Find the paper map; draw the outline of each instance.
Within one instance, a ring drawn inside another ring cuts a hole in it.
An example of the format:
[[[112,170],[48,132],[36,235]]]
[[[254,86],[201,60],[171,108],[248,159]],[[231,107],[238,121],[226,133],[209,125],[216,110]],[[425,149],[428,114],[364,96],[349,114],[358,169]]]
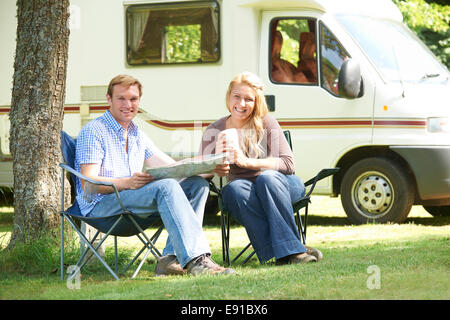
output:
[[[159,179],[168,178],[183,178],[205,173],[210,173],[217,165],[222,163],[226,158],[228,154],[226,153],[222,153],[220,154],[210,155],[204,156],[200,156],[192,158],[184,159],[167,166],[150,168],[144,168],[144,172],[145,172],[153,176],[155,180]]]

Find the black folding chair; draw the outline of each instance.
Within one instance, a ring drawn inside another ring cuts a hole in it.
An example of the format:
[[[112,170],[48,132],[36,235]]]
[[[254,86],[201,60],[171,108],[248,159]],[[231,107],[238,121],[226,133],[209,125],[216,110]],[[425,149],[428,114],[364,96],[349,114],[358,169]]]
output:
[[[339,170],[339,168],[331,168],[327,169],[322,169],[316,176],[305,182],[305,187],[310,187],[310,188],[306,195],[293,204],[293,210],[299,234],[301,237],[303,244],[306,245],[307,218],[308,218],[308,206],[311,201],[311,195],[318,181],[332,175],[336,174]],[[210,189],[218,195],[219,206],[221,214],[222,244],[223,262],[230,266],[229,242],[230,240],[230,215],[224,207],[221,195],[221,190],[223,186],[223,179],[220,177],[220,189],[210,180]],[[251,246],[249,242],[236,256],[231,262],[232,263],[236,262]],[[283,132],[292,150],[292,143],[289,129]],[[242,263],[243,264],[247,263],[255,253],[253,250]],[[300,214],[300,210],[305,209],[303,220]]]
[[[62,173],[61,209],[60,213],[61,219],[61,280],[64,280],[64,220],[68,221],[71,226],[79,236],[81,241],[86,247],[72,272],[69,277],[75,276],[76,272],[81,270],[89,260],[93,256],[97,257],[104,266],[116,280],[119,280],[118,271],[118,260],[117,237],[127,237],[136,235],[143,244],[142,248],[124,269],[121,273],[125,273],[145,250],[148,249],[141,262],[131,278],[135,278],[150,252],[157,258],[162,255],[154,245],[163,229],[162,220],[158,214],[142,217],[135,214],[123,206],[117,187],[112,183],[95,181],[85,176],[74,170],[75,150],[75,140],[62,130],[61,137],[61,149],[66,164],[61,163]],[[92,217],[86,217],[82,215],[76,200],[66,211],[64,208],[65,200],[64,187],[64,183],[66,172],[70,173],[69,177],[75,187],[75,179],[80,179],[85,180],[85,185],[90,184],[96,186],[108,186],[114,189],[115,197],[123,211],[119,213],[100,218]],[[99,253],[98,250],[104,242],[110,235],[114,236],[115,262],[115,269],[114,272]],[[93,238],[89,241],[85,235],[77,225],[76,220],[80,220],[85,223],[95,228],[97,231]],[[159,227],[150,239],[145,233],[144,230],[151,226]],[[93,245],[101,233],[104,234],[97,244]],[[90,251],[94,254],[85,259],[86,255]]]

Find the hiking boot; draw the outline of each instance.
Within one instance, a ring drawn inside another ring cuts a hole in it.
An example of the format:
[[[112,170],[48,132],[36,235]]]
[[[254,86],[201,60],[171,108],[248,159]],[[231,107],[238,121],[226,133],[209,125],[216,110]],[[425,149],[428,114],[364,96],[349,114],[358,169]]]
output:
[[[175,255],[168,255],[161,257],[158,259],[155,271],[155,276],[177,275],[182,275],[186,274],[186,270],[183,269],[179,263]]]
[[[304,247],[308,250],[307,251],[306,253],[313,256],[319,261],[323,259],[323,255],[321,251],[315,248],[307,246]]]
[[[289,256],[289,264],[303,264],[311,262],[317,262],[317,261],[316,257],[305,252],[297,254],[294,254]]]
[[[187,273],[194,275],[211,274],[237,274],[232,268],[224,268],[217,264],[211,259],[209,254],[204,254],[196,258],[195,258],[188,263],[186,267],[187,269]]]

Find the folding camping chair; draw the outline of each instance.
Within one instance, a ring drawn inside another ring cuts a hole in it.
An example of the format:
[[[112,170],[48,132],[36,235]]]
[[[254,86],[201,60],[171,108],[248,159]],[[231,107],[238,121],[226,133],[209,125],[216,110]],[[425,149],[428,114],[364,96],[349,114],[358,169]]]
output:
[[[61,163],[62,172],[61,181],[62,186],[61,197],[61,209],[60,213],[61,219],[61,280],[64,280],[64,221],[66,219],[79,236],[81,241],[86,247],[72,272],[69,277],[75,276],[76,272],[82,269],[92,256],[95,255],[116,280],[119,280],[118,271],[118,260],[117,237],[127,237],[136,235],[143,244],[142,248],[124,269],[121,273],[125,273],[144,251],[147,250],[141,262],[131,278],[135,278],[150,252],[157,258],[162,255],[154,245],[163,229],[162,220],[158,214],[151,215],[147,217],[141,217],[134,214],[123,205],[118,191],[116,187],[113,183],[102,182],[96,181],[82,175],[74,169],[75,149],[75,140],[62,130],[61,137],[61,148],[65,164]],[[74,186],[75,184],[75,179],[83,179],[87,183],[97,186],[108,186],[113,188],[118,202],[122,209],[120,213],[115,214],[105,217],[98,218],[94,217],[86,217],[82,215],[76,200],[68,210],[64,209],[65,198],[64,189],[64,183],[66,172],[69,172]],[[114,272],[97,251],[110,235],[114,236],[115,268]],[[77,219],[95,228],[97,231],[92,240],[88,240],[76,223]],[[159,227],[153,236],[150,239],[143,231],[154,224]],[[94,245],[101,232],[104,234],[101,238],[98,244]],[[93,254],[85,259],[86,255],[90,250]]]
[[[304,245],[306,244],[307,219],[308,217],[308,206],[311,201],[310,197],[318,181],[319,181],[338,172],[340,168],[331,168],[327,169],[323,169],[313,178],[305,182],[305,187],[310,187],[310,188],[306,195],[292,205],[299,234]],[[221,212],[222,245],[223,260],[229,267],[230,263],[229,245],[230,237],[230,215],[224,207],[221,195],[221,190],[223,186],[223,179],[220,177],[220,190],[211,180],[210,187],[212,191],[218,194],[219,207]],[[236,256],[231,262],[232,263],[236,262],[251,246],[249,242]],[[289,129],[283,132],[292,151],[292,143]],[[242,263],[243,264],[249,261],[251,257],[256,253],[254,251],[248,255]],[[300,211],[301,209],[305,209],[303,219],[301,218]]]

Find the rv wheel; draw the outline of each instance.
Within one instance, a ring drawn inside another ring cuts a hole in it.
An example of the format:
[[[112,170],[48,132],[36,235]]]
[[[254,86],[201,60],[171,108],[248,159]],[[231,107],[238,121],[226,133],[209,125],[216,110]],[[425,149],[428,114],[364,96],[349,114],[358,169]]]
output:
[[[411,180],[405,170],[396,162],[392,160],[384,158],[373,157],[361,160],[352,165],[345,174],[341,186],[341,201],[345,211],[350,221],[355,224],[360,224],[370,222],[376,222],[383,223],[390,222],[399,223],[404,221],[409,213],[414,201],[414,194]]]

